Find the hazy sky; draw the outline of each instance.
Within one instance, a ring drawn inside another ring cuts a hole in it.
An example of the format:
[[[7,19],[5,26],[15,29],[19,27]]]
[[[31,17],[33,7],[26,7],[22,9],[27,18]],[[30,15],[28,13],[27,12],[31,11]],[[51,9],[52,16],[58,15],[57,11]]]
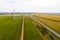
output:
[[[60,0],[0,0],[0,12],[12,12],[15,8],[16,11],[23,12],[54,12],[58,13],[56,12],[60,13]]]

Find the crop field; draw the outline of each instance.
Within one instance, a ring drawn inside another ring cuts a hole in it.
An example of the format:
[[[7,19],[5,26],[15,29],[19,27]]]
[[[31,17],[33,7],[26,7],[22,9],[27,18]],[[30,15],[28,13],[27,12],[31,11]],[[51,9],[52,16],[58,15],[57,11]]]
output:
[[[59,17],[55,19],[50,18],[50,16],[49,16],[49,19],[51,19],[51,20],[45,19],[46,17],[43,16],[43,19],[42,16],[39,16],[39,14],[34,14],[30,16],[30,14],[17,14],[15,15],[15,19],[14,19],[14,16],[12,14],[4,14],[4,15],[0,15],[0,40],[60,40],[60,38],[57,37],[55,34],[48,30],[48,29],[45,28],[43,25],[40,24],[34,18],[35,17],[38,21],[41,21],[44,24],[47,25],[50,28],[57,32],[57,33],[60,34],[59,28],[60,29],[60,25],[59,24],[60,24],[60,22],[57,22],[57,21],[52,21],[57,19],[59,21],[60,20]],[[56,16],[56,15],[55,15]],[[40,18],[41,17],[41,18]]]
[[[45,14],[46,15],[42,14],[42,16],[37,16],[39,15],[36,16],[38,19],[39,20],[48,26],[53,29],[60,34],[60,16],[55,15],[51,16],[53,15],[49,15]]]
[[[59,38],[58,38],[53,34],[45,28],[40,24],[35,21],[33,20],[35,19],[29,19],[33,22],[32,23],[37,31],[40,35],[42,39],[43,40],[59,40]]]
[[[24,27],[25,25],[24,34],[24,40],[42,40],[40,35],[39,34],[36,30],[30,19],[27,17],[25,17],[25,23]]]
[[[59,22],[60,18],[60,15],[56,15],[50,14],[33,14],[39,16],[39,17],[43,17],[49,19],[58,20]]]
[[[21,20],[20,19],[18,20],[16,19],[15,21],[12,16],[0,16],[0,40],[17,40],[21,33]]]

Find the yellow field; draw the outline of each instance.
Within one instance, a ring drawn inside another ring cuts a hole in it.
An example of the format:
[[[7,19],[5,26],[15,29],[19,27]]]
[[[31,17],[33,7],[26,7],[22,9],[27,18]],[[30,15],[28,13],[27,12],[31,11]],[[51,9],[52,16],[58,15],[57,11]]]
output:
[[[44,14],[35,14],[35,15],[46,18],[56,20],[60,20],[60,16],[56,15]]]
[[[55,20],[60,21],[60,16],[55,15],[43,14],[35,14],[37,17],[37,19],[44,23],[46,25],[53,29],[57,32],[60,33],[60,22],[52,21],[51,20]],[[46,20],[48,19],[52,19],[50,20]],[[44,17],[42,18],[39,17]],[[46,19],[42,19],[45,18],[46,18]]]
[[[38,32],[39,33],[43,40],[49,40],[52,39],[49,37],[51,35],[53,36],[54,40],[58,40],[58,38],[54,35],[51,32],[47,31],[47,33],[45,32],[45,35],[44,35],[41,33],[41,29],[38,30],[38,28],[36,28],[36,25],[37,27],[41,28],[41,27],[44,27],[42,25],[39,25],[37,22],[32,21],[33,24]],[[37,26],[38,25],[38,26]]]

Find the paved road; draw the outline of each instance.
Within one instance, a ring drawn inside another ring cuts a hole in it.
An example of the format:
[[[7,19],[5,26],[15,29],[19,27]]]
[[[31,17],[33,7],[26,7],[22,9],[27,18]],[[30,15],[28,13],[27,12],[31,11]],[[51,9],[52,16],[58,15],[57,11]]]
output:
[[[59,38],[60,38],[60,34],[59,34],[47,26],[37,19],[35,17],[31,16],[30,17],[43,26],[55,35]]]
[[[24,18],[23,16],[22,27],[21,38],[21,40],[25,39],[24,38]]]

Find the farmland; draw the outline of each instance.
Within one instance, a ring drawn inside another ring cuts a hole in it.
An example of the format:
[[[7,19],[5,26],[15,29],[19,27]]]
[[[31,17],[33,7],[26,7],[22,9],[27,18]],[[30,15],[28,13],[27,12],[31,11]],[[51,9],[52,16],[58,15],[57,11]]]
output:
[[[17,40],[17,39],[21,32],[21,20],[14,20],[12,16],[1,16],[0,19],[0,40]]]
[[[42,15],[42,14],[32,14],[32,17],[30,16],[30,14],[17,14],[15,15],[15,19],[14,19],[14,16],[12,14],[4,14],[4,15],[0,15],[0,40],[59,40],[60,38],[57,37],[56,35],[47,29],[42,25],[38,23],[34,18],[36,18],[38,21],[41,21],[44,24],[47,25],[50,28],[57,32],[57,33],[60,34],[59,28],[60,29],[60,25],[59,24],[60,24],[60,22],[58,22],[60,20],[59,18],[60,18],[60,16],[58,16],[58,15],[56,16],[56,15],[53,15],[54,17],[51,16],[52,18],[50,18],[50,16],[47,14],[48,18],[45,16],[46,14],[45,15]],[[55,19],[55,17],[57,18]],[[33,18],[33,17],[35,17]],[[40,16],[39,16],[40,15]]]
[[[57,32],[60,33],[60,30],[59,32],[60,28],[60,16],[55,15],[51,16],[53,15],[49,15],[45,14],[46,15],[42,14],[42,16],[38,16],[37,14],[38,21],[39,20],[48,26],[53,29]],[[48,20],[48,18],[49,18],[49,19]]]
[[[42,40],[40,35],[39,34],[36,30],[32,23],[31,24],[31,20],[27,17],[25,17],[25,23],[24,27],[25,25],[24,34],[24,40]]]

